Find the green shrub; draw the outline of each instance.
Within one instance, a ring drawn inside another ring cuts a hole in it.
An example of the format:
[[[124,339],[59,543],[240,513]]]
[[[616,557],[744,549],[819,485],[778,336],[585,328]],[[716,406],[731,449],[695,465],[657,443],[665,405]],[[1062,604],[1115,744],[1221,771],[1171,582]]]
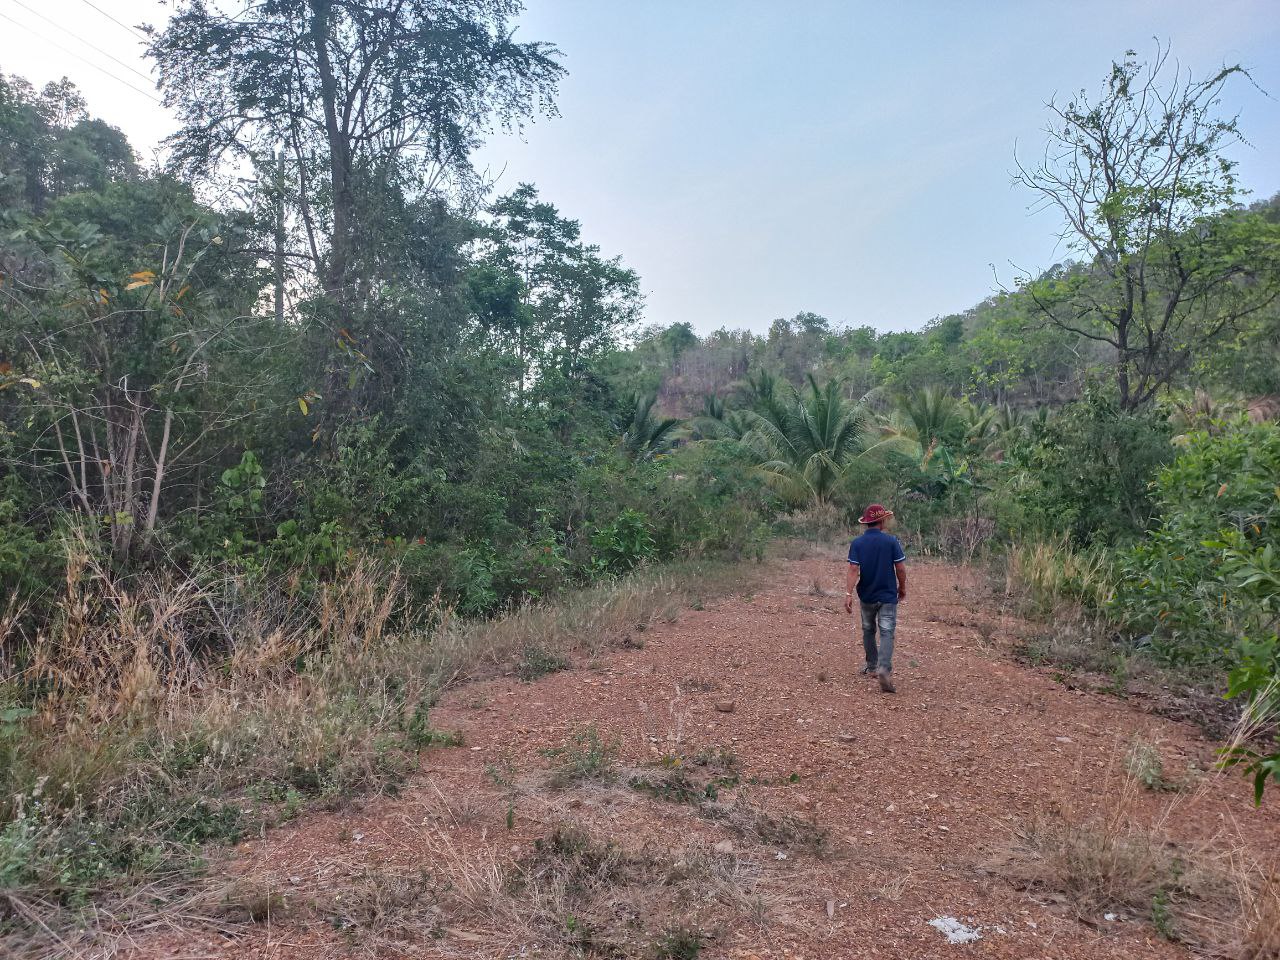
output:
[[[1066,534],[1075,544],[1108,543],[1137,539],[1149,525],[1155,512],[1151,483],[1159,469],[1172,459],[1171,426],[1153,413],[1125,413],[1099,391],[1091,390],[1084,399],[1065,407],[1058,416],[1031,424],[1027,437],[1010,445],[1001,496],[996,499],[1002,507],[1002,527],[1026,537],[1056,538]]]
[[[591,538],[596,567],[600,572],[613,574],[624,573],[638,564],[654,559],[656,555],[656,545],[651,532],[648,518],[639,511],[627,508],[608,524],[597,529]]]
[[[595,726],[591,725],[574,733],[569,742],[560,747],[544,749],[542,754],[553,762],[553,781],[558,785],[565,786],[589,781],[598,782],[612,782],[617,776],[617,760],[619,745],[615,740],[603,740]]]
[[[1164,659],[1175,662],[1229,659],[1239,637],[1260,635],[1271,617],[1256,597],[1230,582],[1223,560],[1227,541],[1239,553],[1280,546],[1280,425],[1239,423],[1218,436],[1203,432],[1190,434],[1174,462],[1161,471],[1154,486],[1160,521],[1147,537],[1118,554],[1119,574],[1112,613],[1135,632],[1150,636],[1154,650]]]

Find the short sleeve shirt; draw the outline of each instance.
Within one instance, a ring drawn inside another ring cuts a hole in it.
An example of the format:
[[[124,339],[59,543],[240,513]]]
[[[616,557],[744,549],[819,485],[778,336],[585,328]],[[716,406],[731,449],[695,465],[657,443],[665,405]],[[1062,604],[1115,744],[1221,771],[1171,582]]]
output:
[[[849,562],[860,567],[860,578],[857,585],[857,592],[862,603],[897,603],[898,597],[895,563],[905,561],[905,555],[897,539],[877,528],[871,528],[850,543]]]

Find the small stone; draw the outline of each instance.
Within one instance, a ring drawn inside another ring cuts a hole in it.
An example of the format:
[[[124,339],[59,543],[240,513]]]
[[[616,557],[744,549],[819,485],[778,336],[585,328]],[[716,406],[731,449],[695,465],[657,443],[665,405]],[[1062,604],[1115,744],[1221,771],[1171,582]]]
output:
[[[851,744],[856,742],[856,736],[848,733],[842,733],[837,735],[837,739],[842,743]]]
[[[567,805],[569,809],[579,809],[582,805],[582,800],[579,798],[573,798],[568,801]]]
[[[726,839],[716,843],[713,848],[714,852],[725,855],[734,853],[734,845],[732,840]]]
[[[730,713],[734,712],[736,705],[734,701],[730,700],[716,701],[715,708],[716,710],[723,713]]]

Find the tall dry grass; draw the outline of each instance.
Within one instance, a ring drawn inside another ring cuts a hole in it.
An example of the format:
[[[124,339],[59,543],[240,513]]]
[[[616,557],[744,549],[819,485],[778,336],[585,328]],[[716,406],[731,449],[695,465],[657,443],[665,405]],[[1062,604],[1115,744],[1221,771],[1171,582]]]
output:
[[[428,711],[442,688],[466,677],[513,668],[534,649],[560,657],[642,639],[649,625],[673,617],[680,606],[728,588],[736,577],[713,565],[647,571],[484,621],[464,621],[439,604],[410,611],[397,569],[370,559],[358,559],[331,582],[304,591],[287,582],[227,573],[195,579],[172,573],[120,578],[81,538],[69,544],[68,576],[40,631],[23,633],[23,618],[12,611],[0,619],[0,661],[9,665],[0,690],[0,949],[40,956],[66,932],[86,923],[127,931],[138,889],[177,903],[207,844],[234,840],[314,805],[339,805],[356,795],[390,789],[414,766],[417,746],[432,742]]]
[[[1078,611],[1104,611],[1115,596],[1115,574],[1108,560],[1101,552],[1078,550],[1065,541],[1037,541],[1010,544],[1005,553],[1006,589],[1007,594],[1024,597],[1030,603],[1032,613],[1058,615],[1066,607],[1074,607]]]
[[[1019,886],[1064,903],[1089,925],[1138,920],[1151,923],[1159,934],[1210,956],[1248,960],[1280,960],[1280,862],[1275,851],[1250,842],[1238,826],[1226,821],[1214,835],[1187,838],[1183,820],[1186,811],[1213,801],[1211,795],[1221,788],[1222,771],[1201,778],[1185,792],[1171,794],[1132,771],[1127,754],[1118,743],[1111,773],[1100,781],[1090,773],[1088,788],[1065,782],[1057,799],[1015,826],[1006,846],[995,859],[992,867]]]

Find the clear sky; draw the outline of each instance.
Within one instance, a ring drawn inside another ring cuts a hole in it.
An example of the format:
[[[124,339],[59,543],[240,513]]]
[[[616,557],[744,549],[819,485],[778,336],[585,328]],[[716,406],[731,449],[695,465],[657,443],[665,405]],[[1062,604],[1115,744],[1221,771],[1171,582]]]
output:
[[[1280,190],[1280,0],[902,0],[876,3],[851,0],[528,0],[518,36],[553,41],[566,55],[559,118],[537,122],[520,138],[496,137],[479,157],[506,189],[531,180],[609,254],[618,253],[642,275],[651,323],[691,322],[701,333],[723,326],[763,330],[773,318],[811,309],[841,324],[870,324],[883,330],[917,328],[932,317],[964,309],[1012,279],[1016,269],[1046,267],[1060,257],[1052,215],[1028,213],[1028,197],[1009,183],[1015,147],[1034,155],[1043,144],[1044,104],[1053,94],[1098,88],[1112,61],[1129,48],[1151,53],[1159,36],[1198,75],[1235,61],[1251,67],[1260,90],[1243,81],[1229,88],[1223,109],[1238,113],[1252,146],[1237,150],[1242,182],[1261,198]],[[136,37],[92,7],[129,24],[164,21],[167,7],[151,0],[0,0],[0,68],[42,83],[66,74],[84,89],[92,111],[124,129],[147,157],[173,122],[153,101],[87,65],[88,60],[145,89],[147,81],[68,35],[74,33],[146,74]]]

